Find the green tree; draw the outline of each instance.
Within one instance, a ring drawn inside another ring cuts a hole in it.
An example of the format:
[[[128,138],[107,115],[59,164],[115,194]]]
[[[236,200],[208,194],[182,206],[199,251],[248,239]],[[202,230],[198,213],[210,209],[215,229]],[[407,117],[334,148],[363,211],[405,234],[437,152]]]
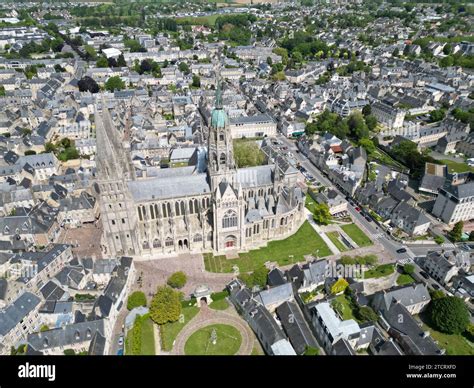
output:
[[[372,321],[370,322],[375,322],[378,320],[378,316],[372,308],[368,306],[361,306],[360,308],[356,309],[355,314],[356,318],[361,321],[367,322]]]
[[[175,322],[180,318],[181,310],[180,293],[167,286],[160,286],[151,301],[150,308],[150,317],[156,324],[162,325],[171,322]]]
[[[183,288],[187,281],[187,277],[185,273],[181,271],[179,271],[174,273],[168,278],[167,283],[170,287],[178,289]]]
[[[369,115],[365,116],[365,122],[367,126],[370,131],[374,131],[378,123],[378,122],[375,116],[373,115]]]
[[[105,68],[109,67],[109,65],[108,61],[106,57],[100,57],[96,62],[96,67],[101,68]]]
[[[373,153],[376,149],[376,147],[373,142],[373,141],[367,138],[363,138],[358,141],[359,145],[364,148],[367,152],[369,154]]]
[[[364,117],[366,117],[372,114],[372,106],[369,104],[368,104],[362,108],[362,115],[363,113]]]
[[[178,67],[180,71],[184,73],[185,74],[189,74],[190,72],[190,70],[188,64],[185,62],[181,62]]]
[[[193,74],[192,79],[192,86],[198,88],[201,86],[201,81],[199,76],[195,74]]]
[[[127,309],[130,310],[134,309],[134,308],[142,306],[146,306],[147,302],[145,294],[141,291],[135,291],[128,297],[127,304]]]
[[[435,237],[434,240],[438,245],[440,245],[444,243],[445,239],[441,236],[439,236],[439,235]]]
[[[349,285],[349,283],[343,278],[339,278],[331,287],[331,294],[338,294],[345,291],[345,290]]]
[[[239,275],[239,279],[240,279],[250,288],[258,287],[261,288],[265,287],[267,283],[268,270],[265,266],[261,266],[253,271],[251,274],[244,273]]]
[[[450,296],[446,296],[446,297],[438,299],[432,301],[430,306],[429,313],[430,318],[436,329],[442,332],[450,334],[459,334],[465,331],[469,323],[469,311],[464,301],[458,297]]]
[[[117,66],[120,67],[126,67],[127,65],[124,57],[123,54],[120,54],[117,60]]]
[[[440,121],[444,119],[446,115],[446,110],[442,108],[440,109],[434,110],[430,112],[430,122],[436,122]]]
[[[469,241],[474,241],[474,230],[470,232],[469,237]]]
[[[238,167],[240,168],[258,166],[264,164],[265,156],[260,149],[257,143],[253,141],[246,141],[238,140],[234,142],[234,157]]]
[[[43,324],[40,328],[40,332],[42,332],[50,330],[49,326],[44,324],[44,326]]]
[[[319,203],[321,204],[315,204],[313,208],[313,218],[316,223],[322,225],[328,225],[331,219],[331,216],[328,205],[324,203]]]
[[[118,76],[113,76],[108,79],[105,84],[105,87],[107,90],[112,92],[117,90],[121,90],[125,89],[125,82]]]
[[[369,136],[369,130],[367,125],[362,114],[358,112],[353,112],[348,118],[348,125],[352,136],[357,139],[368,138]]]
[[[403,266],[403,270],[405,273],[410,275],[414,273],[415,269],[415,266],[412,264],[406,264]]]
[[[452,229],[448,234],[449,239],[454,242],[458,242],[460,241],[462,237],[464,224],[463,221],[460,221],[456,223]]]
[[[5,87],[2,85],[0,85],[0,97],[4,97],[6,94]]]

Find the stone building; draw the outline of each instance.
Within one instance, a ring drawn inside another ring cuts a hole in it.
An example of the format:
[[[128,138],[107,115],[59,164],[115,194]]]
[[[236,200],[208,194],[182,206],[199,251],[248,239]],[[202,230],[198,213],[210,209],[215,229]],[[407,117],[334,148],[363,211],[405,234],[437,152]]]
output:
[[[102,102],[102,113],[97,115],[97,158],[98,180],[96,186],[104,229],[103,243],[110,255],[155,255],[182,252],[223,252],[227,250],[242,250],[264,246],[268,241],[282,239],[294,233],[304,221],[304,193],[296,184],[297,172],[280,165],[277,160],[267,165],[238,169],[234,160],[232,138],[227,115],[223,108],[220,88],[217,88],[215,107],[211,114],[207,144],[208,153],[206,166],[191,166],[161,170],[152,178],[137,179],[131,165],[126,141],[117,138],[122,132],[115,129],[104,98]],[[123,134],[127,133],[126,119]]]

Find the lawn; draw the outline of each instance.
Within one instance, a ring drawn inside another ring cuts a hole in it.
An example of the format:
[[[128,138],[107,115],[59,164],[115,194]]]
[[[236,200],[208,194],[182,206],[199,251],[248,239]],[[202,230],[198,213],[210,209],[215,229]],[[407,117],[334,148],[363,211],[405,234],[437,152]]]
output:
[[[197,17],[192,17],[192,16],[176,18],[176,22],[179,24],[183,24],[200,25],[214,26],[217,18],[221,15],[215,14],[213,15]]]
[[[370,239],[357,225],[353,224],[348,224],[350,225],[342,225],[341,227],[344,232],[360,247],[364,247],[372,245],[372,241]]]
[[[335,231],[331,232],[327,232],[326,234],[328,237],[339,250],[339,251],[343,252],[348,250],[348,249],[339,239],[339,233]]]
[[[281,266],[297,263],[303,261],[305,255],[314,255],[318,254],[318,257],[324,257],[333,254],[320,236],[316,233],[310,224],[306,221],[295,234],[283,240],[269,242],[267,246],[262,248],[239,254],[239,258],[233,259],[228,259],[224,256],[214,256],[208,253],[204,257],[205,267],[208,272],[233,272],[233,267],[237,266],[240,272],[250,272],[262,266],[267,261],[277,262]]]
[[[237,353],[241,345],[242,339],[240,332],[233,326],[222,324],[216,324],[207,326],[196,331],[189,337],[185,345],[185,355],[233,355]],[[216,340],[215,344],[213,343],[212,336],[214,330]]]
[[[397,285],[405,285],[413,283],[415,280],[411,275],[407,274],[400,274],[397,279]]]
[[[141,347],[140,352],[136,355],[155,355],[155,345],[153,325],[153,321],[148,317],[136,318],[138,319],[142,319],[141,330]],[[128,333],[125,343],[125,354],[129,355],[133,354],[131,347],[132,337],[134,334],[132,328]]]
[[[459,334],[446,334],[435,330],[429,323],[428,317],[424,314],[420,314],[419,317],[423,323],[423,330],[428,330],[432,338],[438,342],[439,347],[446,349],[446,355],[474,355],[474,345],[466,339],[463,335]]]
[[[470,172],[468,171],[474,172],[474,167],[469,166],[465,163],[456,162],[446,159],[442,159],[444,160],[440,160],[440,162],[447,165],[448,171],[449,173],[453,173]]]
[[[364,279],[374,278],[378,278],[387,276],[393,273],[394,271],[394,265],[392,264],[384,264],[371,269],[364,272]]]
[[[210,308],[217,310],[224,310],[228,308],[229,306],[228,302],[224,299],[219,299],[221,300],[212,301],[209,305]]]
[[[161,344],[163,351],[171,351],[174,342],[176,338],[179,333],[184,327],[198,312],[199,308],[195,306],[191,306],[187,307],[182,308],[183,319],[180,323],[180,320],[172,323],[165,324],[160,327]]]
[[[350,303],[349,299],[344,295],[339,295],[333,300],[331,304],[334,309],[341,315],[343,321],[344,320],[355,319]]]

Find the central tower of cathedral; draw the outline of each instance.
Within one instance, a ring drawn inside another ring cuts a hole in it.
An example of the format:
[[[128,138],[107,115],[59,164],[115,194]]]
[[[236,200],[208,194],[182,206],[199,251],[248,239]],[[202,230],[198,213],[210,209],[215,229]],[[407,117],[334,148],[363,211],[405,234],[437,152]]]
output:
[[[211,190],[213,191],[218,187],[221,182],[225,182],[229,184],[234,185],[236,169],[233,153],[232,137],[229,128],[229,121],[226,113],[223,108],[222,99],[222,94],[220,82],[218,82],[216,92],[215,107],[212,112],[208,140],[208,172],[210,179]]]

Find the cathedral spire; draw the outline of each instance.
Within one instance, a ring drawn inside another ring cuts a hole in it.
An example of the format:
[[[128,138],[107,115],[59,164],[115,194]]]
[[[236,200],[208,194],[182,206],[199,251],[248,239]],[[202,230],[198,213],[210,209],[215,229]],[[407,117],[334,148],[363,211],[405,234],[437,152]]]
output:
[[[215,99],[215,109],[220,110],[224,109],[223,108],[222,101],[222,97],[221,82],[218,76],[217,78],[216,90]]]

